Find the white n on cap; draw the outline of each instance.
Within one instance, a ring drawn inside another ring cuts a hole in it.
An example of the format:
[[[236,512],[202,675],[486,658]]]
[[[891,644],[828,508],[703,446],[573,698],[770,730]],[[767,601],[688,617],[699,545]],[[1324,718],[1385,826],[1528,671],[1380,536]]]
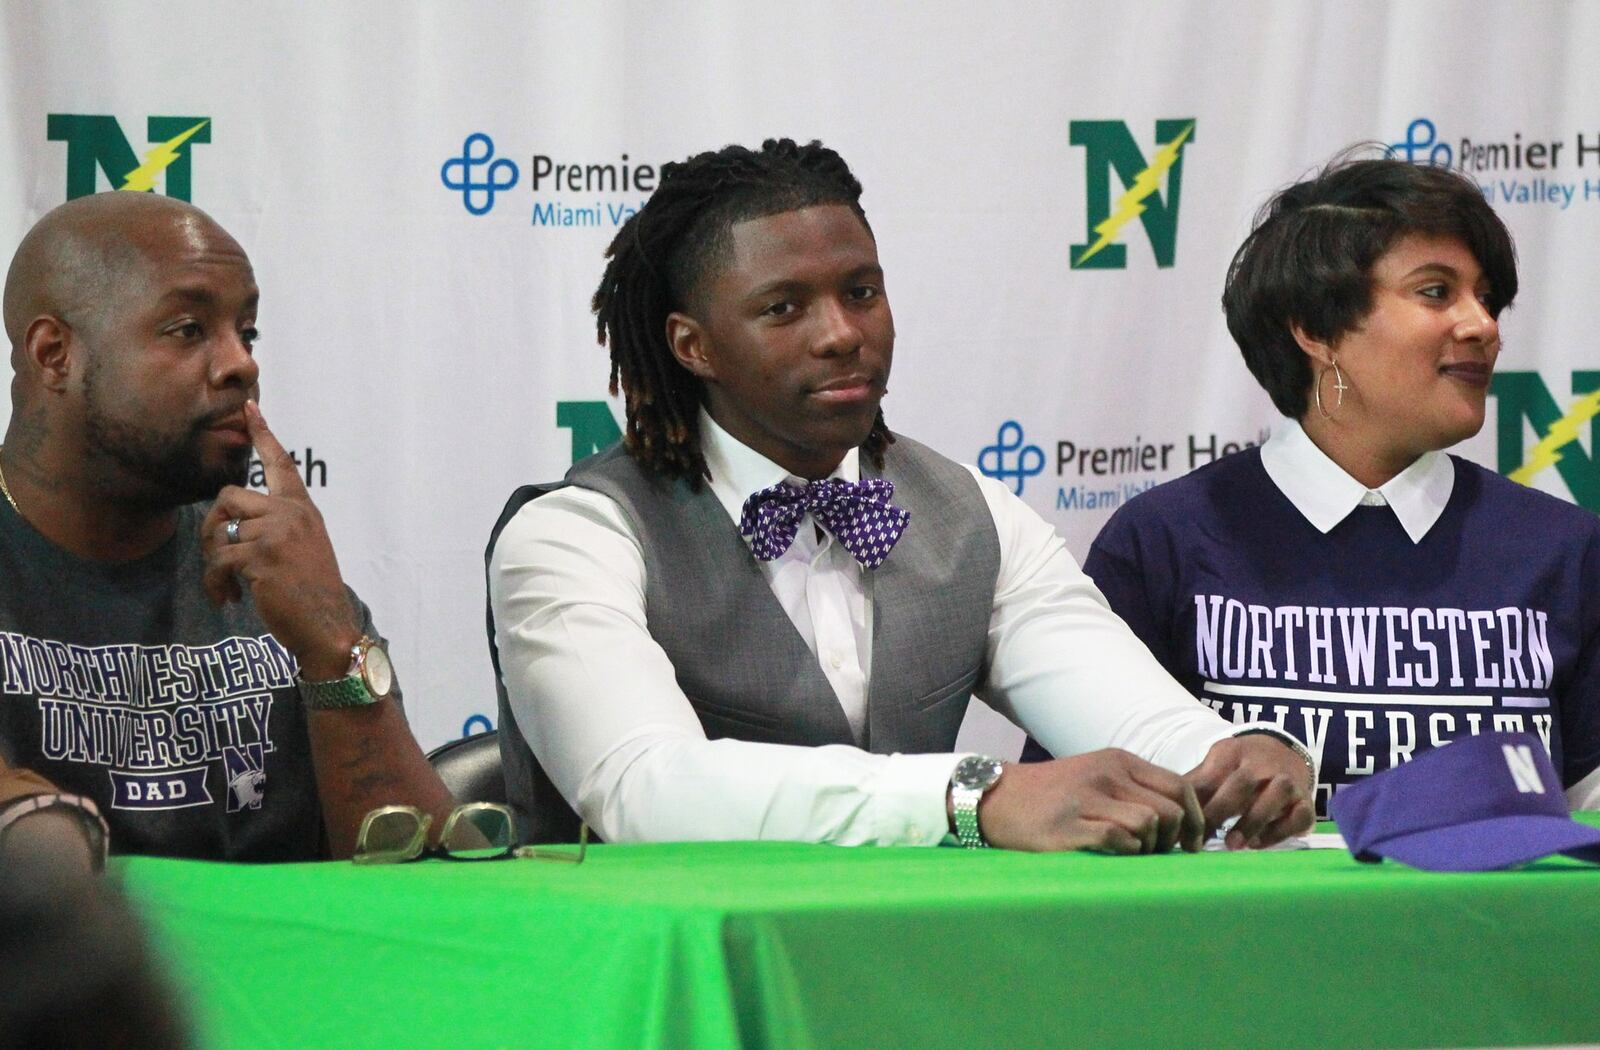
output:
[[[1519,793],[1530,793],[1545,794],[1545,788],[1537,765],[1528,745],[1503,744],[1502,750],[1509,770]]]

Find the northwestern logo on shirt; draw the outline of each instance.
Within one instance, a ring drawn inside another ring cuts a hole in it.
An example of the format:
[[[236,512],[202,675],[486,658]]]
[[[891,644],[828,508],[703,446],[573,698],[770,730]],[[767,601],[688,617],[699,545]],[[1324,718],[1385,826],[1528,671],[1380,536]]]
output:
[[[233,813],[245,808],[260,810],[264,798],[265,778],[263,744],[253,743],[240,747],[229,745],[224,747],[222,752],[228,787],[227,812]]]
[[[1537,732],[1548,750],[1551,746],[1553,661],[1548,638],[1548,612],[1534,608],[1336,607],[1249,604],[1220,594],[1196,594],[1195,647],[1203,701],[1234,722],[1272,720],[1305,742],[1319,761],[1318,812],[1340,784],[1409,761],[1416,752],[1486,731]]]
[[[214,800],[207,786],[208,769],[218,766],[227,789],[228,812],[260,808],[265,785],[264,756],[275,750],[269,729],[274,690],[293,685],[297,662],[270,633],[259,637],[231,637],[209,645],[133,645],[82,646],[0,631],[0,696],[32,696],[38,708],[39,750],[46,760],[107,768],[112,808],[143,810],[173,809],[210,804]]]

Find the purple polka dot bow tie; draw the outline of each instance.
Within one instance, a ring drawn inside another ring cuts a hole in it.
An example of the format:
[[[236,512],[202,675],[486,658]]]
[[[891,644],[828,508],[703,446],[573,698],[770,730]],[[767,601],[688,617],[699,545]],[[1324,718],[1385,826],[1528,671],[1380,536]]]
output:
[[[833,478],[812,481],[803,487],[782,482],[751,495],[744,504],[739,527],[759,561],[771,561],[789,550],[807,511],[866,569],[879,567],[904,532],[911,513],[889,502],[895,489],[892,483],[882,478],[868,478],[857,483]]]

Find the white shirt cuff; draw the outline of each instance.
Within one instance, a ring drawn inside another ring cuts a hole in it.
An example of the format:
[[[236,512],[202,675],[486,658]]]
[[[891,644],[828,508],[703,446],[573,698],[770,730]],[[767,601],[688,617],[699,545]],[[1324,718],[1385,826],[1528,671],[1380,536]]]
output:
[[[967,754],[892,754],[877,775],[871,792],[877,812],[876,842],[935,847],[945,841],[949,827],[947,800],[950,779],[957,765]]]

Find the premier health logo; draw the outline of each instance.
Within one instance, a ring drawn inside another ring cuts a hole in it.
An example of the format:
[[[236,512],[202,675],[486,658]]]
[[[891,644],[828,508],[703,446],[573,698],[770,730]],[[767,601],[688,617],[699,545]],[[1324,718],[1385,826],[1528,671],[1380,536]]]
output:
[[[1043,472],[1045,461],[1044,453],[1038,446],[1024,443],[1024,432],[1022,426],[1014,420],[1007,420],[998,430],[995,444],[983,448],[980,452],[977,464],[982,474],[1013,485],[1014,494],[1021,496],[1027,479]]]
[[[1437,166],[1452,167],[1454,155],[1448,144],[1438,140],[1436,127],[1433,121],[1425,117],[1415,119],[1409,124],[1403,141],[1390,143],[1386,147],[1387,156],[1415,163],[1423,163]]]
[[[1191,433],[1168,441],[1145,441],[1140,434],[1107,443],[1077,439],[1056,439],[1054,475],[1060,480],[1052,506],[1058,511],[1109,511],[1166,479],[1245,448],[1263,444],[1270,434],[1258,430],[1252,437],[1229,441],[1216,433]],[[1049,458],[1043,447],[1027,442],[1022,423],[1009,419],[999,426],[994,443],[981,449],[976,460],[979,472],[1008,484],[1016,495],[1022,496],[1028,480],[1045,473]]]
[[[569,228],[617,228],[642,208],[644,200],[617,199],[620,194],[647,194],[656,188],[659,169],[656,165],[634,161],[624,152],[615,160],[596,162],[564,160],[550,154],[534,153],[524,166],[505,156],[496,156],[495,141],[481,130],[467,135],[458,154],[447,157],[440,167],[440,180],[445,189],[460,194],[463,208],[475,218],[491,213],[501,195],[523,184],[534,197],[529,222],[534,227]]]
[[[1600,177],[1588,177],[1588,169],[1600,167],[1600,133],[1591,137],[1579,130],[1569,137],[1524,135],[1519,129],[1489,138],[1446,138],[1444,125],[1424,115],[1409,121],[1404,136],[1387,144],[1386,155],[1411,162],[1453,168],[1474,180],[1490,205],[1552,207],[1562,212],[1576,204],[1600,202]],[[1572,169],[1582,173],[1575,176],[1566,174]]]
[[[447,159],[441,167],[441,180],[447,189],[461,193],[464,207],[470,215],[484,216],[493,209],[497,193],[514,189],[521,175],[515,162],[507,158],[496,158],[494,142],[488,134],[476,132],[464,139],[461,155]],[[483,168],[480,179],[474,179],[476,170]]]

